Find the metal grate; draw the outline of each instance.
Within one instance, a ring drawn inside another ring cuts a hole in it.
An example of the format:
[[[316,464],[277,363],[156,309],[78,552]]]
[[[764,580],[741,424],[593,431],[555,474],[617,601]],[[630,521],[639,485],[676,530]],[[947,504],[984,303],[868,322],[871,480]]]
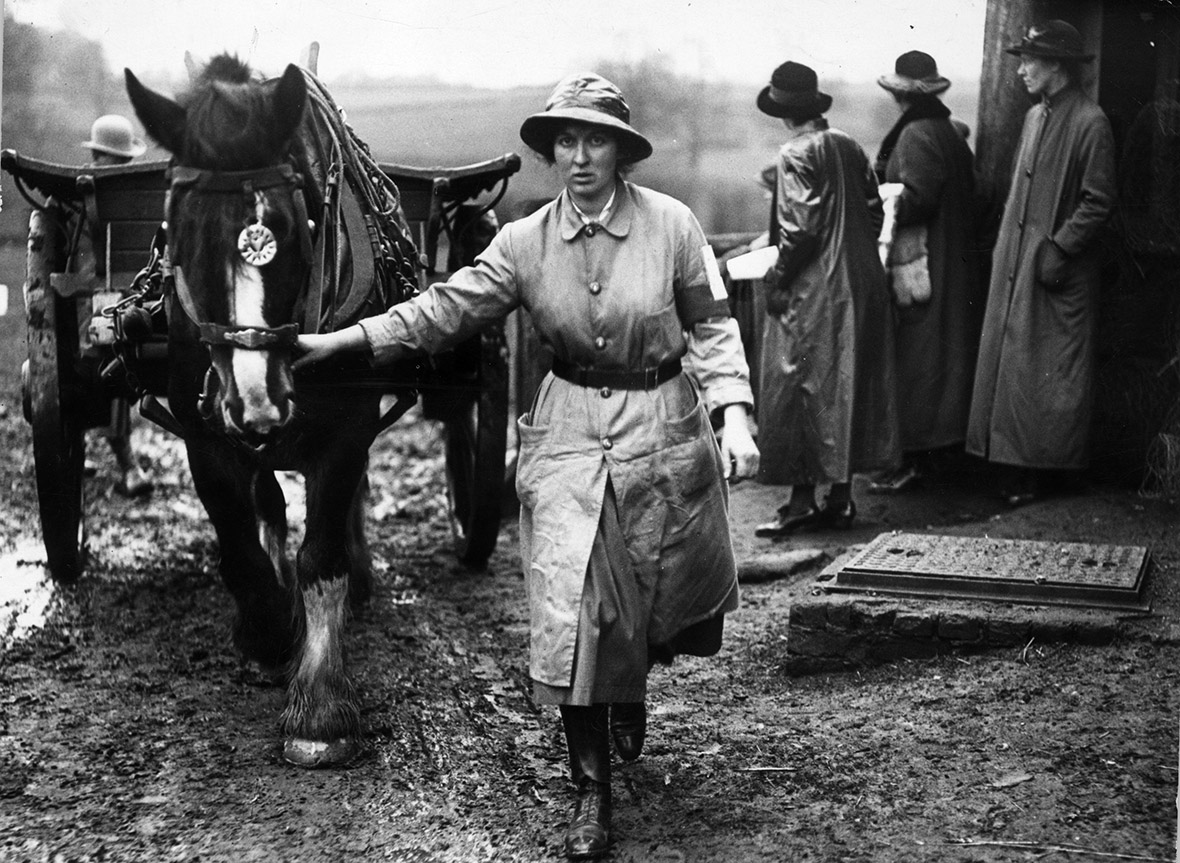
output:
[[[882,534],[837,570],[824,589],[834,591],[870,592],[950,598],[977,598],[997,601],[1069,605],[1131,611],[1148,611],[1151,605],[1144,597],[1149,554],[1145,547],[931,535],[908,533]]]

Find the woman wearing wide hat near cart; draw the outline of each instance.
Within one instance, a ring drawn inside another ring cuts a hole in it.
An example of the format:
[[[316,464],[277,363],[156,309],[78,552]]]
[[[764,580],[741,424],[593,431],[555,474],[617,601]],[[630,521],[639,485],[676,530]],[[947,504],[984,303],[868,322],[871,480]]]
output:
[[[563,848],[571,860],[601,856],[610,849],[611,741],[624,761],[639,757],[646,729],[646,682],[651,666],[680,654],[713,655],[720,647],[724,614],[737,608],[736,566],[729,535],[726,477],[754,475],[759,457],[747,425],[752,399],[742,345],[711,250],[698,223],[683,203],[624,180],[625,169],[652,154],[651,143],[630,125],[630,110],[618,87],[588,72],[560,81],[543,111],[526,118],[519,133],[526,144],[555,167],[566,188],[552,203],[502,229],[476,263],[418,297],[339,333],[300,337],[303,365],[342,348],[368,350],[379,363],[416,351],[439,352],[523,305],[556,360],[519,425],[521,448],[516,481],[521,504],[520,544],[529,595],[531,630],[529,666],[536,702],[559,706],[578,796]],[[720,447],[710,426],[710,415],[725,418]]]

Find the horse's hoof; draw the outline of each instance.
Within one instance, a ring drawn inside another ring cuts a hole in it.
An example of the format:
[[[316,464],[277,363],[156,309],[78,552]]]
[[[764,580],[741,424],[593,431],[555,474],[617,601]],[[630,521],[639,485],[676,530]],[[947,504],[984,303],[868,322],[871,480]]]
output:
[[[349,763],[359,754],[360,748],[359,742],[351,738],[342,738],[332,741],[319,741],[300,738],[289,738],[284,742],[283,757],[287,763],[306,768],[323,768],[340,767]]]

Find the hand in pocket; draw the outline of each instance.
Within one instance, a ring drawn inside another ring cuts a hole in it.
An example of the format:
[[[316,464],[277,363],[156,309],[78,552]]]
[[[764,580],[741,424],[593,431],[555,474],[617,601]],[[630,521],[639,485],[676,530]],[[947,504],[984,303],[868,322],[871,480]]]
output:
[[[1035,257],[1035,265],[1036,279],[1042,286],[1051,291],[1060,290],[1066,286],[1069,273],[1069,259],[1051,239],[1047,237],[1042,240]]]

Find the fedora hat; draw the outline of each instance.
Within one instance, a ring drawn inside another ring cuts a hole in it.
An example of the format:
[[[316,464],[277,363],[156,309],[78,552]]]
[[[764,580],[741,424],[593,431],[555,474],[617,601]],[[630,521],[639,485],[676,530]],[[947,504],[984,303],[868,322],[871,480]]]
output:
[[[832,105],[832,96],[819,91],[816,73],[808,66],[791,61],[787,61],[776,68],[772,74],[769,85],[763,88],[757,98],[757,106],[764,113],[777,118],[805,113],[824,114]]]
[[[651,142],[630,125],[630,109],[622,93],[617,86],[591,71],[568,76],[558,83],[547,101],[544,111],[526,117],[520,129],[520,136],[524,143],[543,156],[551,157],[554,137],[562,124],[575,121],[603,127],[613,132],[619,141],[620,161],[631,163],[647,158],[653,152]]]
[[[130,121],[126,117],[116,114],[102,115],[95,120],[92,126],[89,140],[82,142],[81,146],[88,149],[126,158],[136,158],[146,151],[146,143],[136,136]]]
[[[1060,20],[1052,20],[1031,26],[1019,44],[1006,48],[1006,53],[1017,55],[1027,55],[1046,59],[1071,60],[1082,62],[1092,61],[1095,55],[1084,53],[1082,38],[1078,30],[1067,22]]]
[[[936,62],[931,55],[916,50],[904,53],[896,59],[894,73],[878,77],[878,85],[891,92],[906,95],[933,95],[943,92],[951,86],[951,81],[939,74]]]

